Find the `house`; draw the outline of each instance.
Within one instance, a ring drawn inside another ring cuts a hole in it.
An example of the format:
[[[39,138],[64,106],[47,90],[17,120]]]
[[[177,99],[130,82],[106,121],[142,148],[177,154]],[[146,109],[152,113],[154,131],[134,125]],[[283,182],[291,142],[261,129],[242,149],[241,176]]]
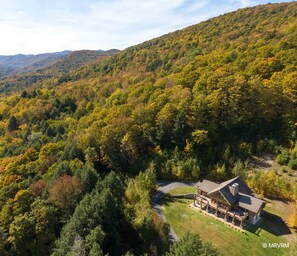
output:
[[[245,221],[248,221],[249,223],[256,224],[260,218],[262,211],[265,206],[265,202],[259,198],[254,195],[252,190],[248,186],[239,176],[221,183],[216,183],[205,179],[201,182],[198,183],[198,192],[194,199],[194,206],[213,214],[216,216],[222,216],[226,222],[230,220],[235,226],[237,221],[242,229]]]

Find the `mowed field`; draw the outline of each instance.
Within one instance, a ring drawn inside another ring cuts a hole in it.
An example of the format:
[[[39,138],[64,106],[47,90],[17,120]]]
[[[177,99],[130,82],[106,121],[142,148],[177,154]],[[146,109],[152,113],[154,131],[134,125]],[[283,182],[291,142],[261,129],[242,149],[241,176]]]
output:
[[[195,187],[190,186],[186,186],[184,187],[180,187],[173,189],[170,191],[170,195],[188,194],[193,194],[197,193],[197,188]]]
[[[192,209],[188,206],[193,202],[191,200],[183,199],[168,199],[163,206],[163,212],[168,222],[180,238],[187,232],[198,233],[203,241],[211,241],[213,245],[217,248],[221,255],[228,255],[232,256],[243,255],[241,256],[250,255],[248,256],[255,255],[259,256],[274,255],[278,256],[281,255],[297,255],[296,246],[297,243],[295,234],[291,234],[283,222],[278,221],[273,217],[268,216],[263,218],[259,226],[250,226],[249,230],[244,234],[237,231],[212,218]],[[262,248],[269,243],[289,243],[289,248]],[[177,191],[172,191],[174,195]]]

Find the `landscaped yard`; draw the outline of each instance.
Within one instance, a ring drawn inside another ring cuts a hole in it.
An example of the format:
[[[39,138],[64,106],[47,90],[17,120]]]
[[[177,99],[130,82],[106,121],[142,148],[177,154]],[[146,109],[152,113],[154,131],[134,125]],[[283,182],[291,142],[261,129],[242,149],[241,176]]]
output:
[[[197,189],[196,187],[188,186],[182,186],[184,187],[179,187],[172,190],[170,192],[171,195],[188,194],[193,194],[197,193]]]
[[[196,211],[189,207],[191,200],[183,199],[172,199],[164,203],[164,214],[168,222],[180,238],[188,231],[199,234],[203,241],[212,241],[213,245],[218,248],[221,255],[247,255],[251,256],[282,255],[297,255],[296,250],[296,241],[291,239],[287,241],[287,236],[276,234],[280,231],[285,231],[283,224],[278,222],[274,218],[264,217],[259,227],[251,226],[249,230],[245,235],[208,216]],[[286,243],[290,241],[290,248],[264,248],[262,247],[269,243]]]

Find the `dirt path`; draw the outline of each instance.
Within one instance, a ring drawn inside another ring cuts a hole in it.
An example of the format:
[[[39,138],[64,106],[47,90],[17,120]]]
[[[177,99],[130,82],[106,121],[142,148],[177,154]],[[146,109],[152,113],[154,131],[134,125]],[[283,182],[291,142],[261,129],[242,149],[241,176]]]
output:
[[[270,154],[266,154],[260,157],[256,156],[251,157],[249,164],[249,168],[261,170],[265,172],[274,170],[278,172],[278,174],[289,181],[294,182],[297,180],[297,171],[292,170],[287,166],[283,166],[279,164],[275,161],[275,156]],[[290,175],[288,175],[288,171],[290,171]],[[287,171],[281,171],[285,169]]]

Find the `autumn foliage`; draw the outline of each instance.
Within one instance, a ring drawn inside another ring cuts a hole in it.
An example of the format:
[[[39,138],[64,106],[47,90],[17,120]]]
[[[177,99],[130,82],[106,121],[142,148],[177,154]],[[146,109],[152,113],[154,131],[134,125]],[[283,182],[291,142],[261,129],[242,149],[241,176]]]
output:
[[[43,180],[39,180],[36,182],[31,184],[30,187],[30,191],[32,195],[36,197],[37,196],[41,196],[43,192],[47,185],[46,184]]]
[[[57,179],[53,184],[49,190],[49,201],[53,203],[59,207],[63,210],[67,210],[67,208],[71,206],[73,202],[80,194],[82,190],[82,184],[80,180],[76,177],[74,176],[64,175],[62,176],[57,178]]]
[[[289,215],[288,225],[292,228],[297,229],[297,202],[295,202],[294,208],[290,216]]]
[[[45,69],[9,77],[0,81],[0,255],[66,255],[80,251],[83,256],[93,251],[93,255],[123,255],[127,253],[154,255],[166,247],[167,228],[155,214],[151,206],[151,198],[156,179],[200,180],[207,177],[219,182],[238,175],[248,179],[248,183],[255,192],[262,196],[285,200],[296,200],[297,138],[297,26],[296,22],[297,2],[263,5],[242,9],[151,40],[104,57],[84,66],[63,62]],[[284,165],[284,172],[249,172],[249,158],[265,153],[275,155],[278,163]],[[294,212],[290,226],[295,226],[296,216]],[[82,55],[76,54],[80,63]]]

